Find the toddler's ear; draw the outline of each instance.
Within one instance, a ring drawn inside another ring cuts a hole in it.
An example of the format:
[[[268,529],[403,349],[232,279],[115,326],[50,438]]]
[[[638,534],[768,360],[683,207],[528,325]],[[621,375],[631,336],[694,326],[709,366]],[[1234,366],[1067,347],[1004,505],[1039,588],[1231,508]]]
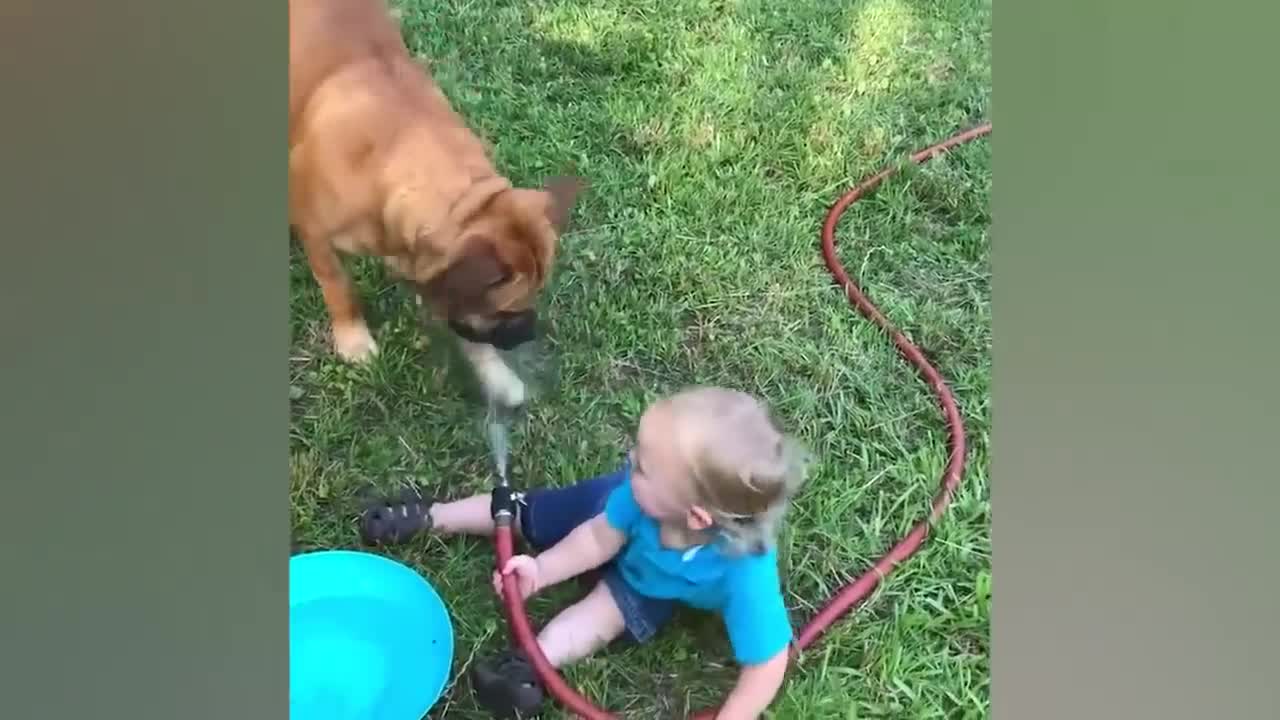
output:
[[[690,529],[696,531],[701,531],[710,528],[714,523],[713,519],[707,511],[701,507],[695,505],[690,510],[688,514],[687,521]]]

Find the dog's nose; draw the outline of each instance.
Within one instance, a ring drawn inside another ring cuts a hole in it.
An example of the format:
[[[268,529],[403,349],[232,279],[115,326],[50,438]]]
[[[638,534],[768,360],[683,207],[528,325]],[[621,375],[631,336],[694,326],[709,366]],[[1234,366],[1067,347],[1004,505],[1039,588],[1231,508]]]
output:
[[[526,330],[532,334],[536,334],[537,318],[536,310],[530,309],[520,313],[513,318],[513,325],[523,330]]]
[[[492,336],[493,344],[497,347],[504,350],[510,350],[536,338],[537,334],[537,312],[530,309],[506,317],[495,327]]]

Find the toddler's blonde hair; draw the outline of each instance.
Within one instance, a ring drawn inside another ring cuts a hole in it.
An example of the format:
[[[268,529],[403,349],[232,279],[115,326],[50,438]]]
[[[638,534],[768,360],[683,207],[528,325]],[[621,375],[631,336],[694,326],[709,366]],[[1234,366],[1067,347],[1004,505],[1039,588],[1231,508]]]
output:
[[[775,543],[790,500],[801,488],[812,457],[801,444],[786,434],[762,401],[747,393],[718,387],[693,387],[660,401],[672,411],[676,426],[676,442],[687,469],[694,501],[708,512],[732,551],[760,553]]]

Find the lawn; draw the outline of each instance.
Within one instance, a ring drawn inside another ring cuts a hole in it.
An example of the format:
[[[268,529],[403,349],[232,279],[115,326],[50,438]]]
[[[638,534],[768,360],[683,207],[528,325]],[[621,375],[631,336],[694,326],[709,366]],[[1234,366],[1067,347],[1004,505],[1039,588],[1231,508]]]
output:
[[[853,312],[824,270],[817,249],[823,211],[843,189],[887,163],[986,118],[990,107],[990,0],[526,0],[397,0],[404,36],[472,126],[493,144],[499,168],[520,185],[575,168],[593,184],[578,208],[543,305],[551,336],[531,365],[545,378],[515,436],[515,475],[526,484],[564,484],[611,468],[645,403],[686,383],[722,384],[761,394],[819,457],[780,546],[793,621],[801,625],[835,588],[863,570],[926,511],[946,456],[944,427],[932,396],[883,335]],[[990,500],[990,141],[979,140],[892,180],[847,214],[838,233],[842,258],[880,308],[924,349],[956,391],[971,439],[968,472],[954,504],[923,551],[803,657],[772,711],[774,718],[976,718],[989,716]],[[353,263],[383,355],[369,368],[344,367],[331,353],[320,295],[296,246],[291,265],[291,533],[297,548],[355,547],[354,492],[369,483],[389,488],[406,481],[456,495],[482,490],[488,481],[487,452],[474,385],[440,333],[421,334],[412,301],[371,261]],[[717,619],[686,612],[650,646],[618,646],[566,671],[570,681],[627,718],[677,718],[720,697],[736,676]],[[492,551],[482,541],[424,539],[392,553],[430,577],[451,609],[458,637],[454,675],[507,639],[488,582]],[[452,685],[431,716],[481,719],[464,679]],[[569,586],[532,602],[534,622],[544,620],[577,591]]]

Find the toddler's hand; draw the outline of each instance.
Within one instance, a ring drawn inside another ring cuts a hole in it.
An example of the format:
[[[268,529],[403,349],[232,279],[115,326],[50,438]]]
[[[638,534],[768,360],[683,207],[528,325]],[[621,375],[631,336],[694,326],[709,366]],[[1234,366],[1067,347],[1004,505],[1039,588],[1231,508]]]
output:
[[[510,558],[501,573],[495,571],[493,575],[493,584],[496,594],[502,596],[503,576],[516,573],[520,590],[525,600],[540,589],[539,572],[539,567],[536,559],[526,555],[518,555]]]

